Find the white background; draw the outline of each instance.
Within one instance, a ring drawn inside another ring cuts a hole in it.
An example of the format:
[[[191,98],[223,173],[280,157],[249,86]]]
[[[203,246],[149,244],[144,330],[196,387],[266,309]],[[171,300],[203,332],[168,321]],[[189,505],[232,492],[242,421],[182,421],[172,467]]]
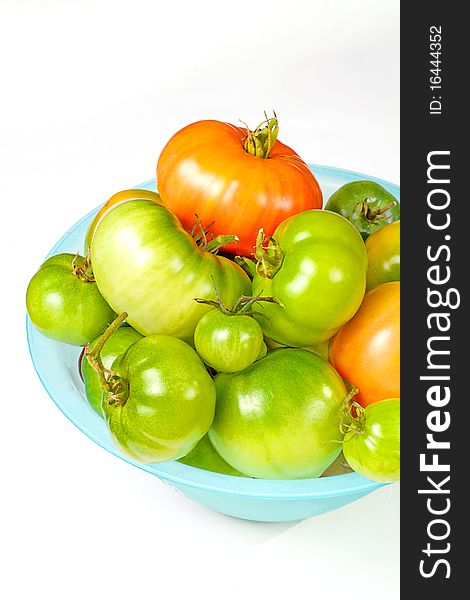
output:
[[[0,192],[3,251],[1,264],[2,312],[0,442],[1,446],[0,541],[2,549],[0,595],[7,600],[30,598],[66,599],[181,598],[263,598],[398,599],[398,486],[388,487],[338,511],[295,524],[261,524],[245,522],[216,514],[186,499],[156,479],[114,458],[85,438],[53,405],[36,377],[27,353],[24,326],[26,284],[53,243],[80,217],[119,190],[153,177],[157,155],[170,135],[186,123],[203,118],[259,123],[263,110],[275,109],[280,117],[280,139],[295,148],[307,160],[361,171],[399,182],[399,15],[398,0],[212,1],[187,2],[125,1],[0,0]]]

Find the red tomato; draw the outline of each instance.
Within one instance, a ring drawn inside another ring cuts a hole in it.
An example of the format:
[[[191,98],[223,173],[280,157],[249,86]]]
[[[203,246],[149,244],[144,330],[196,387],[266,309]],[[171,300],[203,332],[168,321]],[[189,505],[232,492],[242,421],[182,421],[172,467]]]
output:
[[[330,346],[330,360],[342,377],[359,388],[359,393],[354,399],[364,406],[389,398],[400,397],[400,282],[387,282],[366,293],[362,304],[355,316],[335,335]]]
[[[270,144],[266,145],[267,128],[259,128],[253,132],[241,127],[213,120],[200,121],[189,125],[178,132],[167,143],[158,160],[157,171],[158,189],[164,204],[178,216],[187,230],[191,231],[195,223],[195,214],[203,225],[213,223],[214,235],[237,235],[241,241],[226,245],[223,249],[229,253],[250,256],[253,252],[258,231],[262,227],[267,235],[272,235],[278,224],[288,217],[308,209],[322,208],[322,194],[318,183],[306,163],[290,148],[277,140],[277,119],[271,119]],[[264,150],[257,153],[253,146],[249,147],[250,138],[264,141]]]

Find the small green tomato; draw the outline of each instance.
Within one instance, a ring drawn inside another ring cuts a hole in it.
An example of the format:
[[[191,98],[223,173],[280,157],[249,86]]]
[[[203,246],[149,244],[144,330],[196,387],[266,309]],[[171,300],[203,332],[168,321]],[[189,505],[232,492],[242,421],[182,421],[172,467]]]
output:
[[[233,373],[244,370],[256,361],[267,355],[267,349],[261,326],[253,317],[257,312],[252,309],[254,305],[262,302],[277,303],[276,299],[272,297],[253,296],[240,296],[231,309],[225,306],[217,290],[214,285],[216,301],[197,298],[197,302],[216,307],[204,315],[197,324],[194,335],[194,345],[199,355],[207,365],[219,372],[226,373]]]
[[[32,278],[27,289],[26,300],[28,314],[34,326],[43,334],[52,339],[74,345],[83,346],[100,335],[116,315],[101,294],[96,284],[88,259],[82,256],[64,253],[49,257]]]
[[[345,434],[343,445],[344,456],[348,464],[359,474],[370,479],[381,482],[392,482],[400,479],[400,398],[392,398],[373,403],[364,408],[355,402],[344,409],[341,428]]]
[[[231,373],[240,371],[248,367],[260,357],[265,349],[262,330],[259,324],[253,317],[246,315],[230,315],[224,314],[217,309],[214,309],[204,315],[198,323],[195,330],[194,340],[196,349],[201,358],[218,372]]]
[[[351,222],[365,240],[370,235],[379,230],[386,225],[400,219],[400,204],[395,197],[378,183],[367,180],[349,182],[332,194],[325,207],[326,211],[332,211],[340,214]]]

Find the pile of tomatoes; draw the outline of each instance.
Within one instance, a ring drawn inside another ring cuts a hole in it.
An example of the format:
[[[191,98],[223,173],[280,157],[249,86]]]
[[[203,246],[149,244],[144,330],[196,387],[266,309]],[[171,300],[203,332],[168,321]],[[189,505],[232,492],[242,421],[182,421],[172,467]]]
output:
[[[253,130],[215,121],[201,121],[187,126],[170,139],[157,161],[157,192],[130,189],[116,194],[99,210],[86,235],[84,256],[61,253],[48,259],[33,277],[27,290],[27,308],[31,321],[41,333],[61,342],[84,347],[80,366],[88,402],[105,420],[113,441],[125,455],[144,463],[174,460],[231,475],[278,479],[317,477],[351,468],[372,479],[386,482],[399,479],[399,398],[400,208],[396,198],[372,181],[355,181],[337,190],[322,210],[322,191],[312,171],[296,152],[278,140],[278,121],[274,115]]]

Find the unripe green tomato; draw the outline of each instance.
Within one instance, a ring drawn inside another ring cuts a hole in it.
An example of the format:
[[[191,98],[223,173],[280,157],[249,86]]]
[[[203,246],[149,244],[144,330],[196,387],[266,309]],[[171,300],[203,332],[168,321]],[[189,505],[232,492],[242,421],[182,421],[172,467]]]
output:
[[[178,459],[189,453],[207,432],[213,419],[215,406],[215,386],[203,363],[191,346],[179,339],[162,335],[152,335],[141,339],[130,346],[128,350],[114,361],[112,368],[125,392],[116,401],[111,392],[104,392],[102,406],[107,425],[114,442],[124,454],[139,462],[150,463]]]
[[[397,199],[382,186],[375,182],[367,180],[349,182],[339,188],[328,200],[325,209],[340,214],[350,221],[359,232],[365,241],[370,235],[379,230],[387,224],[400,219],[400,205]]]
[[[83,257],[64,253],[53,256],[46,260],[30,281],[27,291],[26,300],[28,314],[33,324],[41,333],[55,340],[74,345],[83,346],[100,335],[116,315],[102,296]]]
[[[365,243],[368,256],[367,289],[371,289],[383,283],[394,281],[400,281],[400,220],[385,226],[368,237]]]
[[[400,479],[400,399],[395,398],[380,401],[369,405],[364,409],[364,413],[357,421],[356,427],[352,428],[345,434],[343,444],[343,452],[346,460],[353,470],[367,478],[382,482],[392,482]]]
[[[216,413],[209,434],[212,444],[225,461],[241,472],[252,477],[275,479],[287,479],[319,477],[340,453],[342,436],[338,422],[339,412],[347,393],[343,381],[330,364],[308,350],[292,348],[282,348],[273,351],[243,371],[233,374],[219,373],[215,379],[217,395]]]
[[[351,223],[336,213],[323,210],[311,210],[296,215],[287,219],[277,227],[264,252],[260,246],[256,251],[258,260],[257,271],[252,283],[254,296],[262,294],[276,299],[277,303],[259,303],[256,308],[256,318],[260,324],[266,337],[285,346],[306,347],[326,342],[347,322],[354,316],[364,297],[366,283],[367,255],[363,240]]]
[[[226,306],[232,306],[239,296],[249,294],[251,287],[249,278],[236,263],[222,256],[213,254],[202,246],[198,246],[195,240],[183,227],[174,214],[165,207],[157,194],[153,193],[154,199],[127,200],[121,204],[111,204],[98,222],[92,234],[91,249],[91,258],[97,283],[103,295],[116,311],[128,313],[127,322],[143,335],[164,334],[177,337],[193,345],[194,328],[200,318],[211,309],[206,304],[194,302],[197,297],[215,301],[214,285]]]
[[[122,354],[134,343],[143,338],[143,336],[129,326],[123,326],[115,331],[106,342],[100,353],[101,359],[105,368],[110,370],[116,358]],[[87,400],[95,411],[102,417],[102,403],[103,391],[97,373],[90,364],[84,354],[81,361],[81,371],[85,386],[85,392]],[[90,345],[91,349],[94,347],[99,338],[96,338]]]
[[[264,343],[262,329],[256,320],[249,315],[225,314],[216,308],[203,316],[197,324],[194,335],[195,348],[204,362],[219,372],[232,373],[243,370],[266,353],[266,347]]]

